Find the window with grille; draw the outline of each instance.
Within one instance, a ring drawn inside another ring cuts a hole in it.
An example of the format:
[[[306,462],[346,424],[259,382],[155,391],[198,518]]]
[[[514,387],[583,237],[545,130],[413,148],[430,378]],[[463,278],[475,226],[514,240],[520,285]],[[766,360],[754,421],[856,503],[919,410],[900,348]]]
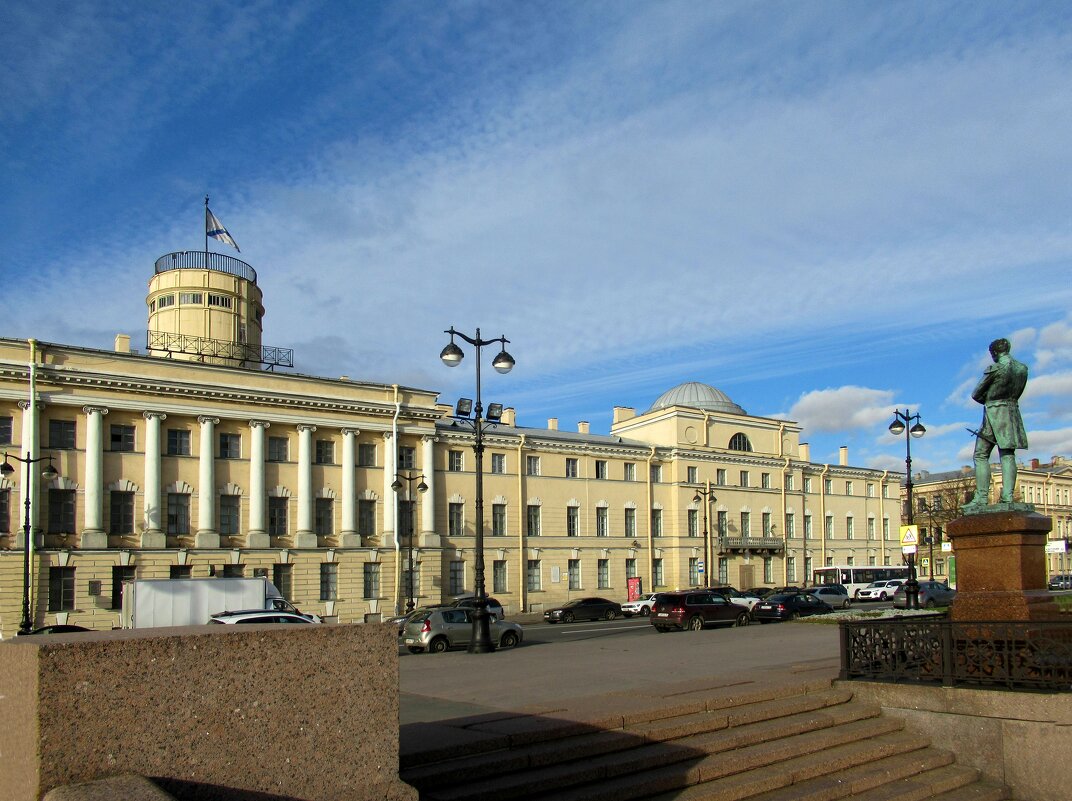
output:
[[[577,478],[579,467],[578,459],[574,458],[566,458],[565,463],[565,476],[568,478]]]
[[[134,451],[135,445],[135,427],[128,425],[110,425],[110,451],[129,452]]]
[[[219,496],[219,533],[224,536],[234,536],[240,534],[240,496],[227,494]]]
[[[752,448],[751,444],[747,436],[743,433],[736,433],[731,438],[728,446],[730,450],[746,452],[751,452]]]
[[[506,560],[494,560],[493,565],[493,592],[499,594],[508,592],[507,579],[507,572],[508,566]]]
[[[854,539],[854,518],[851,516],[847,516],[845,522],[846,539]]]
[[[315,463],[321,465],[331,465],[335,463],[334,448],[335,443],[331,440],[317,440],[315,444]]]
[[[786,534],[787,538],[795,538],[795,514],[792,512],[787,512],[785,518]]]
[[[688,581],[691,586],[699,586],[700,583],[698,565],[698,558],[694,557],[690,557],[688,560]]]
[[[450,503],[448,507],[448,532],[451,537],[459,537],[464,535],[464,505],[461,503]]]
[[[532,537],[541,535],[541,507],[534,505],[529,505],[527,508],[527,535]]]
[[[717,513],[717,532],[719,537],[726,537],[728,534],[728,512],[724,510],[719,510]]]
[[[607,479],[608,475],[608,462],[605,460],[595,460],[595,478],[601,480]]]
[[[112,491],[109,494],[109,533],[116,535],[132,534],[134,530],[134,492]]]
[[[740,473],[740,487],[749,487],[749,483],[750,479],[748,471],[742,470]]]
[[[320,563],[320,601],[337,600],[338,594],[338,563]]]
[[[289,441],[287,437],[283,436],[269,436],[267,444],[267,461],[272,462],[286,462],[289,458]]]
[[[687,483],[694,484],[699,483],[698,476],[698,468],[694,466],[688,466],[687,469]]]
[[[768,584],[773,583],[773,559],[770,557],[763,557],[763,569],[764,583]]]
[[[360,536],[369,537],[376,535],[376,503],[374,500],[362,499],[358,499],[358,532]]]
[[[459,450],[450,450],[448,453],[448,471],[453,472],[461,472],[463,469],[463,452]]]
[[[50,488],[48,492],[49,513],[48,522],[48,534],[75,533],[75,509],[76,499],[74,490]]]
[[[596,507],[596,537],[605,537],[609,536],[609,511],[607,507]]]
[[[718,580],[720,584],[728,584],[728,558],[724,557],[719,557],[718,562]]]
[[[771,477],[769,473],[763,472],[761,475],[761,488],[766,489],[771,489]]]
[[[190,523],[190,496],[182,493],[168,493],[167,535],[189,535]]]
[[[178,298],[180,305],[199,305],[203,303],[203,293],[192,293],[188,292],[186,293],[179,293]]]
[[[375,444],[367,443],[359,443],[357,455],[358,459],[357,463],[359,467],[372,467],[376,466],[376,448]]]
[[[526,474],[533,476],[540,476],[540,457],[530,455],[526,457]]]
[[[597,560],[597,589],[607,589],[610,587],[609,578],[609,559],[602,558]]]
[[[740,535],[743,537],[751,537],[750,524],[750,512],[745,511],[740,513]]]
[[[71,420],[49,420],[49,449],[74,449],[76,446],[76,434],[75,421]]]
[[[579,536],[579,508],[574,506],[567,507],[566,514],[567,529],[566,534],[571,537],[575,537]]]
[[[650,479],[652,483],[660,483],[662,480],[662,466],[657,464],[652,464],[650,467]]]
[[[75,610],[75,567],[49,567],[49,585],[48,612],[71,611]]]
[[[572,591],[581,589],[581,567],[579,559],[569,559],[567,564],[568,584],[568,589]]]
[[[699,511],[695,509],[687,509],[687,535],[690,537],[699,537]]]
[[[285,497],[268,497],[268,534],[271,536],[285,536],[288,531],[288,499]]]
[[[786,558],[787,581],[791,583],[797,581],[796,568],[796,558],[791,556]]]
[[[636,481],[636,464],[631,462],[625,462],[623,468],[623,476],[625,481]]]
[[[492,536],[503,537],[507,535],[507,508],[505,504],[493,504],[492,509]]]
[[[176,300],[174,295],[161,295],[155,301],[158,309],[161,309],[175,305]]]
[[[315,501],[314,529],[317,536],[331,536],[334,532],[334,512],[333,499],[329,498],[316,498]]]
[[[658,587],[665,586],[663,571],[663,562],[662,558],[656,558],[652,560],[653,581],[653,585]]]
[[[0,416],[0,445],[8,445],[12,443],[13,427],[13,418],[10,416]]]
[[[491,456],[491,472],[494,474],[503,474],[507,471],[505,465],[506,459],[505,454],[499,453],[493,453]]]
[[[408,470],[415,469],[415,448],[410,446],[399,446],[398,451],[398,468]]]
[[[229,296],[211,293],[208,293],[208,305],[210,306],[228,309],[232,308],[232,298]]]
[[[189,430],[173,429],[168,429],[167,434],[167,455],[191,455],[191,438]]]
[[[232,433],[221,433],[219,436],[219,458],[224,459],[236,459],[241,458],[241,440],[240,435]]]
[[[0,491],[0,533],[10,533],[11,529],[10,510],[10,490],[4,489]]]
[[[380,598],[380,563],[375,563],[367,562],[363,564],[363,598],[368,599]]]
[[[461,560],[451,560],[449,566],[449,582],[448,586],[450,595],[458,595],[465,591],[465,562]]]
[[[275,586],[283,597],[289,600],[293,599],[293,565],[289,563],[275,563],[273,566],[272,581]]]
[[[653,537],[661,537],[663,534],[662,519],[662,509],[651,509],[651,532]]]
[[[526,586],[529,591],[538,591],[542,589],[541,576],[541,560],[527,560],[526,571]]]
[[[637,534],[636,521],[636,509],[631,507],[626,507],[624,511],[624,526],[625,536],[629,538],[635,538]]]
[[[627,558],[625,561],[625,570],[627,579],[637,577],[637,566],[635,558]]]

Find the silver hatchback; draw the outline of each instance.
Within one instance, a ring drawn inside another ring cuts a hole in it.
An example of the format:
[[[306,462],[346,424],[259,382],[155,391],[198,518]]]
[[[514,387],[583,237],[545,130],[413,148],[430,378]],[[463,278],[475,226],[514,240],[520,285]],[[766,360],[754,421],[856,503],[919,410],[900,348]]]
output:
[[[420,610],[407,620],[402,636],[403,643],[410,653],[430,652],[437,653],[453,648],[468,646],[471,639],[472,629],[471,609],[466,608],[443,608],[437,609]],[[523,640],[523,628],[517,623],[492,618],[490,622],[491,641],[499,648],[511,648]]]

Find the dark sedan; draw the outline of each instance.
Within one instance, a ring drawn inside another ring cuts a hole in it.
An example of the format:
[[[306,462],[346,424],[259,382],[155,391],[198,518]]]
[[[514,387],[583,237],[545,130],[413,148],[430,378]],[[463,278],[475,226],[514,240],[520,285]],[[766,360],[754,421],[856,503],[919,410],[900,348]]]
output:
[[[753,619],[762,623],[766,623],[785,620],[793,620],[803,617],[819,614],[827,614],[834,611],[831,606],[809,593],[787,593],[768,596],[755,606],[752,612]]]
[[[602,619],[611,620],[623,613],[619,603],[604,598],[594,597],[571,600],[562,606],[551,609],[544,612],[544,620],[549,623],[556,623],[560,622],[569,623],[575,620],[595,620]]]

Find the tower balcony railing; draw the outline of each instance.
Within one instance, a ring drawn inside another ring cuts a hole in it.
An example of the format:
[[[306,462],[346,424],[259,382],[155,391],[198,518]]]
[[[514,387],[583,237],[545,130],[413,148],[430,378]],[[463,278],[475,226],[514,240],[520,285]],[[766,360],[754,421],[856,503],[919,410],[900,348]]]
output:
[[[205,269],[220,272],[247,280],[256,284],[256,270],[245,262],[230,256],[209,251],[182,251],[167,254],[156,260],[155,267],[156,274],[179,269]]]
[[[257,347],[253,345],[204,337],[149,330],[147,334],[147,350],[167,353],[170,358],[174,354],[192,355],[203,361],[208,358],[232,360],[243,363],[257,363],[266,365],[271,370],[277,366],[294,367],[293,349],[269,346]]]

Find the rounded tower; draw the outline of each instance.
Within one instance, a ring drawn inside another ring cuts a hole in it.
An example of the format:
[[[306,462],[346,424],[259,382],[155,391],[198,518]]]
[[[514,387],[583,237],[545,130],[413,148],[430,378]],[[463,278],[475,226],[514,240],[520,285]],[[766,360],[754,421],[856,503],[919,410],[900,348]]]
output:
[[[166,254],[156,261],[146,300],[148,308],[147,349],[151,355],[252,368],[283,363],[265,356],[262,346],[263,296],[256,282],[256,271],[244,261],[222,254],[203,251],[183,251]]]

